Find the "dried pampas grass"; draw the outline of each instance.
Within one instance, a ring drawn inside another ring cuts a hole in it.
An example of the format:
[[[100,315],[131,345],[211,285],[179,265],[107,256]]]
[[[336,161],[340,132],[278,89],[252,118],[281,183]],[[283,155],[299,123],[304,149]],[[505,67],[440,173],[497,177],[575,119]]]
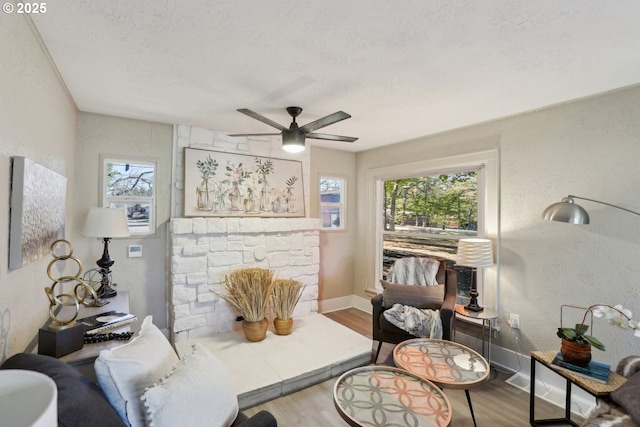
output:
[[[274,285],[273,292],[274,310],[276,314],[276,318],[280,320],[288,320],[291,316],[295,307],[302,295],[303,288],[301,282],[290,279],[274,279]]]
[[[227,302],[243,316],[246,321],[251,322],[255,322],[262,321],[266,316],[274,285],[273,275],[273,271],[260,268],[246,268],[233,271],[225,276],[225,280],[222,287],[226,293],[219,293],[212,290],[214,293]]]

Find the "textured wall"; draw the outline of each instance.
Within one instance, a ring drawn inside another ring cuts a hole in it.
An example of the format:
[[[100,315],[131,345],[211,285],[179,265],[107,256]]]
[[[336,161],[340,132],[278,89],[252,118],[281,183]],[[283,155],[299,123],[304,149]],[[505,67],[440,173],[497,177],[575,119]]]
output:
[[[42,289],[52,284],[47,275],[47,266],[52,258],[46,255],[18,269],[8,270],[9,213],[11,180],[11,157],[23,156],[67,178],[67,194],[65,211],[67,235],[74,225],[73,177],[75,172],[76,109],[29,26],[23,15],[3,15],[0,27],[0,136],[0,199],[3,207],[0,211],[0,223],[2,227],[0,234],[0,361],[13,354],[22,351],[37,336],[38,330],[48,318],[48,301]]]
[[[167,230],[170,211],[171,165],[173,126],[164,124],[80,112],[78,119],[78,157],[76,187],[74,198],[76,224],[74,242],[78,255],[84,262],[85,271],[96,267],[96,260],[101,257],[103,246],[101,239],[82,237],[82,229],[89,209],[101,203],[100,155],[108,155],[131,159],[146,159],[157,163],[156,190],[156,229],[154,235],[112,239],[109,245],[109,253],[116,263],[111,267],[113,280],[118,289],[129,291],[130,311],[138,316],[138,325],[148,313],[153,316],[154,323],[161,328],[167,327],[167,257],[166,252],[168,244]],[[142,258],[128,258],[127,246],[142,244]]]
[[[499,276],[498,304],[500,311],[499,323],[502,329],[494,343],[525,354],[532,350],[558,349],[560,344],[555,334],[560,321],[560,304],[574,304],[584,306],[595,303],[623,304],[640,317],[640,289],[636,284],[640,275],[640,217],[625,212],[589,202],[579,203],[590,212],[591,224],[583,227],[541,220],[541,214],[545,207],[571,193],[640,210],[640,171],[637,164],[640,154],[640,86],[630,88],[484,124],[390,146],[357,154],[358,206],[367,206],[367,170],[384,165],[409,163],[428,158],[441,158],[498,147],[500,151],[500,232],[498,236]],[[594,359],[613,364],[627,354],[640,354],[640,340],[627,331],[618,330],[601,321],[595,321],[595,334],[609,347],[605,353],[596,351]],[[365,255],[357,255],[356,292],[365,287],[373,272],[373,265]],[[373,244],[368,212],[358,211],[358,238],[366,246]],[[511,331],[505,321],[509,313],[520,314],[521,331]]]

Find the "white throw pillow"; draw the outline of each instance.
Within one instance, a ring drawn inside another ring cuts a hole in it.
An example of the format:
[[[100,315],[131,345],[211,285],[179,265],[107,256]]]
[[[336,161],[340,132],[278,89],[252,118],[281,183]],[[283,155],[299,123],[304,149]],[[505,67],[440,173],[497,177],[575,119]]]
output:
[[[200,344],[194,344],[192,353],[185,356],[164,379],[146,390],[142,398],[145,408],[145,413],[148,427],[174,427],[183,425],[217,427],[229,427],[237,417],[239,408],[237,398],[229,371],[223,363],[209,352]]]
[[[120,346],[110,349],[101,351],[94,365],[99,384],[111,404],[116,410],[125,423],[133,427],[145,427],[145,420],[141,398],[146,388],[153,384],[169,372],[179,359],[173,348],[162,332],[152,322],[152,316],[147,316],[143,321],[140,330],[136,336],[128,342]]]

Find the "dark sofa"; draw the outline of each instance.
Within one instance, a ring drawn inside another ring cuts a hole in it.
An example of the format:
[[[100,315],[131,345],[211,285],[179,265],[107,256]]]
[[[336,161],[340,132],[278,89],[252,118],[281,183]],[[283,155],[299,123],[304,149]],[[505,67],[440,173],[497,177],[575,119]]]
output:
[[[616,372],[622,376],[627,377],[627,381],[608,396],[597,399],[597,405],[581,426],[582,427],[636,427],[640,426],[640,356],[626,356],[619,362],[616,368]]]
[[[123,422],[100,389],[98,385],[69,365],[53,357],[43,355],[27,353],[19,353],[9,358],[1,365],[0,369],[19,369],[40,372],[52,378],[56,384],[58,391],[58,427],[126,427]],[[274,417],[267,411],[262,411],[249,418],[240,412],[231,427],[277,427],[277,423]],[[189,421],[185,419],[185,425],[189,425]]]

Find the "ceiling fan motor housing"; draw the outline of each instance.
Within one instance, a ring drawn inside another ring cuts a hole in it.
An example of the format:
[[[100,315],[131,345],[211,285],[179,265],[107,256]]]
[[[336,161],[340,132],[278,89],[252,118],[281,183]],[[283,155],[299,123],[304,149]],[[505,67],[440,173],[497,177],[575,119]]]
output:
[[[346,119],[352,117],[343,111],[339,111],[306,124],[300,128],[295,118],[303,111],[301,107],[287,107],[286,110],[293,119],[288,129],[280,124],[269,119],[255,112],[245,108],[237,110],[240,112],[279,130],[282,137],[283,145],[283,150],[293,153],[302,152],[305,148],[305,141],[306,137],[323,140],[353,142],[359,138],[319,133],[315,133],[316,130]],[[256,133],[252,134],[230,134],[230,136],[253,136],[278,135],[273,133]]]
[[[305,148],[305,134],[303,131],[296,129],[292,130],[282,130],[282,146],[285,151],[292,152],[302,152]]]

